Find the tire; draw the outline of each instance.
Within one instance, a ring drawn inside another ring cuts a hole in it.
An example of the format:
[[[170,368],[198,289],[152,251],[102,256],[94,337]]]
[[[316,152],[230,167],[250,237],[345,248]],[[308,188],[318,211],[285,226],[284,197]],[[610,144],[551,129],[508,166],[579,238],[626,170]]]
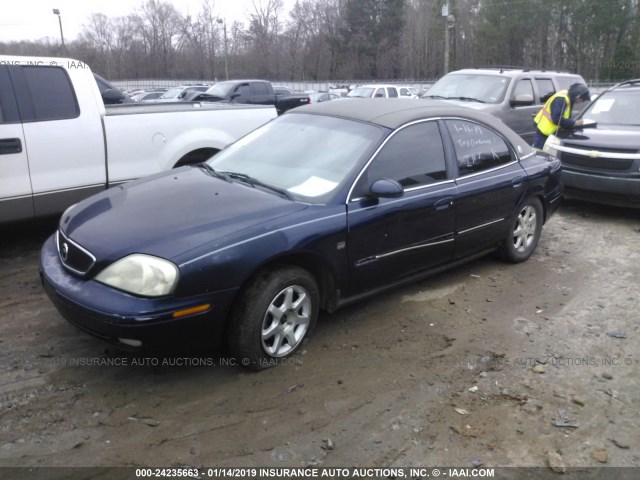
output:
[[[526,261],[533,253],[539,241],[541,235],[543,220],[543,209],[540,200],[534,197],[526,200],[518,209],[510,227],[507,237],[501,246],[499,252],[503,259],[512,263],[518,263]]]
[[[236,302],[231,318],[231,322],[227,332],[227,343],[232,354],[239,364],[250,369],[259,370],[277,365],[295,353],[310,335],[317,321],[320,299],[319,289],[315,280],[308,271],[295,267],[284,267],[269,271],[253,280],[240,295]]]

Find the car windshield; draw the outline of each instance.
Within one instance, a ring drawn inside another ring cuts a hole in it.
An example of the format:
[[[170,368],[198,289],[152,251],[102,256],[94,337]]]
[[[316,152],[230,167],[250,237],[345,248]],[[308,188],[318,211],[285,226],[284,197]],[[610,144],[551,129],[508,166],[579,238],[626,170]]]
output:
[[[162,94],[160,98],[166,99],[173,98],[177,98],[178,96],[184,89],[183,87],[176,87],[168,90],[164,93]]]
[[[371,98],[375,89],[371,87],[357,87],[357,88],[351,91],[347,94],[347,97],[354,98]]]
[[[209,95],[225,98],[229,95],[228,94],[235,84],[233,83],[218,83],[209,88],[205,93]]]
[[[633,91],[629,90],[620,89],[604,93],[591,105],[585,111],[582,116],[585,119],[593,120],[602,125],[617,125],[640,126],[640,117],[637,115],[640,110],[640,95],[637,90]]]
[[[365,123],[332,117],[308,114],[290,114],[278,118],[249,134],[205,162],[217,172],[245,175],[259,182],[284,191],[294,198],[309,203],[328,203],[353,175],[355,171],[373,152],[388,131],[380,127]],[[238,179],[238,175],[228,176]]]
[[[485,103],[499,103],[503,100],[505,93],[510,81],[508,77],[499,75],[479,74],[447,74],[430,88],[423,98],[446,99],[465,99],[478,100]]]

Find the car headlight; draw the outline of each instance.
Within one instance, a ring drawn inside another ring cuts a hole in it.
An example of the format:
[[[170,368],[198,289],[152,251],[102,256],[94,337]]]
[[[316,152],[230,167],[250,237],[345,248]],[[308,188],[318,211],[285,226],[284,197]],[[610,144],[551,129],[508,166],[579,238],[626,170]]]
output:
[[[153,256],[142,254],[132,254],[117,261],[105,269],[96,276],[95,280],[118,289],[138,295],[152,297],[170,294],[177,283],[179,271],[176,265],[169,261]]]
[[[561,145],[561,140],[554,135],[550,135],[547,139],[542,150],[552,156],[557,157],[558,155],[558,151],[555,147]]]

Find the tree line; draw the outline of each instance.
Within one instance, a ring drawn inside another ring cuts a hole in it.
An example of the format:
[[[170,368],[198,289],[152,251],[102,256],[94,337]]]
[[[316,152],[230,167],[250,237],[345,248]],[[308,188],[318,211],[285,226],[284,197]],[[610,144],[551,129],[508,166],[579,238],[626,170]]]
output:
[[[475,66],[504,65],[543,69],[560,69],[578,73],[591,82],[609,82],[640,76],[640,12],[637,0],[299,0],[286,12],[282,0],[253,0],[245,21],[227,21],[213,0],[204,0],[196,15],[181,14],[173,4],[160,0],[145,0],[129,16],[110,18],[98,12],[89,17],[79,37],[64,46],[52,39],[0,43],[0,51],[6,54],[52,56],[64,55],[81,60],[108,79],[215,79],[253,77],[281,81],[327,81],[343,79],[430,80],[444,75],[445,36],[449,42],[449,70]],[[448,7],[448,17],[442,15],[445,2]]]

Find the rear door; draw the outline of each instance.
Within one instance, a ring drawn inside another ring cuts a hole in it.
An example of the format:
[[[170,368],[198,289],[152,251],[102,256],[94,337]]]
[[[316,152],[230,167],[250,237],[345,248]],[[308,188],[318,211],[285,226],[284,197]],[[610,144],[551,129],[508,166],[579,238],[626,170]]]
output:
[[[28,160],[22,123],[21,124],[18,109],[7,66],[0,65],[0,222],[30,218],[34,216],[32,193]]]
[[[396,132],[387,142],[365,170],[357,182],[348,205],[348,251],[350,266],[350,296],[386,285],[447,262],[453,254],[455,219],[453,203],[456,191],[456,184],[448,177],[442,140],[437,121],[425,121],[408,126]],[[404,187],[404,194],[398,198],[372,198],[369,193],[372,183],[381,179],[395,180]]]
[[[506,238],[511,219],[526,190],[527,185],[526,176],[513,150],[501,135],[486,125],[465,119],[451,119],[444,122],[452,143],[457,165],[457,178],[455,259],[484,251],[495,246]]]
[[[265,105],[271,105],[275,104],[276,100],[275,94],[270,92],[269,86],[264,82],[252,82],[251,85],[252,94],[252,98],[249,103]]]
[[[106,166],[104,137],[95,81],[90,71],[80,68],[68,71],[58,66],[24,65],[8,67],[11,80],[15,91],[25,139],[24,149],[28,155],[35,216],[42,216],[60,212],[70,205],[96,192],[104,189],[106,185]]]

